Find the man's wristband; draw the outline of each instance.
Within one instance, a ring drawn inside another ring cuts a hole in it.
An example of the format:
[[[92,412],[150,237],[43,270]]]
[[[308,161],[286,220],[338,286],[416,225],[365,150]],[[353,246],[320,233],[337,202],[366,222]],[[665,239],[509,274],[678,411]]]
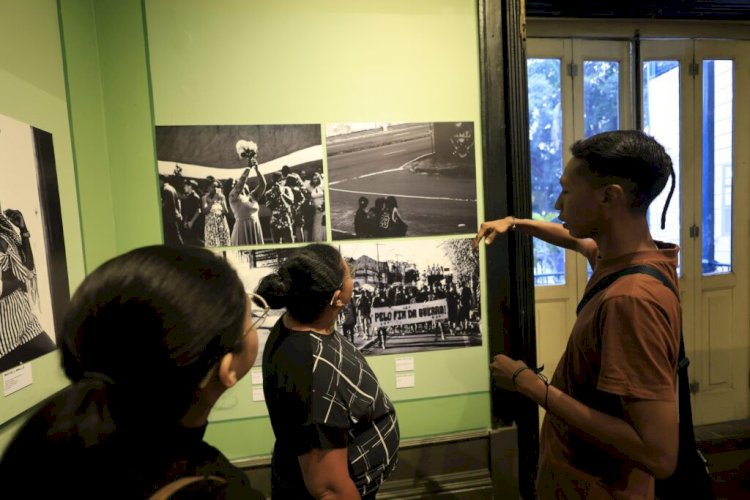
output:
[[[510,228],[511,230],[515,230],[516,228],[516,220],[514,216],[511,216],[512,222],[512,224]]]
[[[519,374],[526,370],[531,370],[531,368],[527,366],[523,366],[519,368],[512,374],[511,380],[515,389],[516,387],[517,389],[516,380]]]

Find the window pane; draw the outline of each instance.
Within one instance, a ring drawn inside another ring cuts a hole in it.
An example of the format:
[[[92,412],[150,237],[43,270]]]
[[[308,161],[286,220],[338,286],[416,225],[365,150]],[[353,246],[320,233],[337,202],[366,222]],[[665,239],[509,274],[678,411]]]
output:
[[[615,61],[583,61],[584,117],[584,133],[586,138],[602,132],[611,131],[619,129],[619,63]]]
[[[561,61],[557,59],[531,59],[527,60],[529,115],[529,135],[532,178],[532,209],[534,219],[555,220],[559,214],[553,208],[559,191],[559,180],[563,167],[563,144],[561,82]],[[536,285],[557,285],[565,283],[565,253],[563,249],[545,243],[535,237],[534,242],[534,273]]]
[[[702,187],[703,200],[702,215],[702,264],[703,274],[715,274],[732,272],[731,242],[732,238],[732,188],[733,154],[733,62],[728,60],[704,60],[702,69],[703,79],[703,154]]]
[[[679,244],[680,240],[680,135],[679,131],[680,119],[680,100],[679,61],[648,61],[643,63],[643,127],[645,132],[653,137],[664,146],[672,160],[675,173],[675,189],[669,204],[666,220],[665,229],[661,229],[662,212],[671,186],[671,178],[662,192],[651,204],[648,215],[650,230],[655,239]]]

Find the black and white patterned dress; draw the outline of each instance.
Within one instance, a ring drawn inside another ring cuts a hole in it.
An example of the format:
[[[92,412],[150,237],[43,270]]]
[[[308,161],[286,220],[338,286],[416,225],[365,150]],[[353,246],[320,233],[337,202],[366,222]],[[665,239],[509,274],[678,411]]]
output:
[[[399,428],[395,410],[363,355],[347,340],[336,333],[324,335],[313,332],[291,331],[284,326],[282,317],[274,326],[266,343],[263,358],[264,394],[276,440],[273,453],[272,480],[274,498],[309,498],[297,458],[314,449],[348,448],[349,474],[363,497],[376,491],[396,465],[399,442]]]

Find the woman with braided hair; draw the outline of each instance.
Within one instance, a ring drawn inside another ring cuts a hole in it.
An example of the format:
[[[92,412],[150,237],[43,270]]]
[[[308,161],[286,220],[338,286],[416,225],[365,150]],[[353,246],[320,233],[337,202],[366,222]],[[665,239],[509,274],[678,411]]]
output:
[[[36,284],[36,274],[32,249],[30,242],[30,234],[22,214],[19,210],[7,209],[4,211],[0,210],[0,372],[5,371],[21,363],[27,362],[54,350],[56,345],[45,332],[34,312],[33,301],[38,299]]]

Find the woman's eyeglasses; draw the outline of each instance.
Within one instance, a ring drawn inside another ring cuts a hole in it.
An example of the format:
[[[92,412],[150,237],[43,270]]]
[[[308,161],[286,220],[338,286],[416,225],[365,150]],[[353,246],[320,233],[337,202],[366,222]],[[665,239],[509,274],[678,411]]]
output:
[[[263,297],[252,292],[247,293],[247,294],[252,303],[251,312],[252,323],[251,324],[251,329],[255,328],[256,329],[260,328],[263,324],[269,313],[270,307]]]

